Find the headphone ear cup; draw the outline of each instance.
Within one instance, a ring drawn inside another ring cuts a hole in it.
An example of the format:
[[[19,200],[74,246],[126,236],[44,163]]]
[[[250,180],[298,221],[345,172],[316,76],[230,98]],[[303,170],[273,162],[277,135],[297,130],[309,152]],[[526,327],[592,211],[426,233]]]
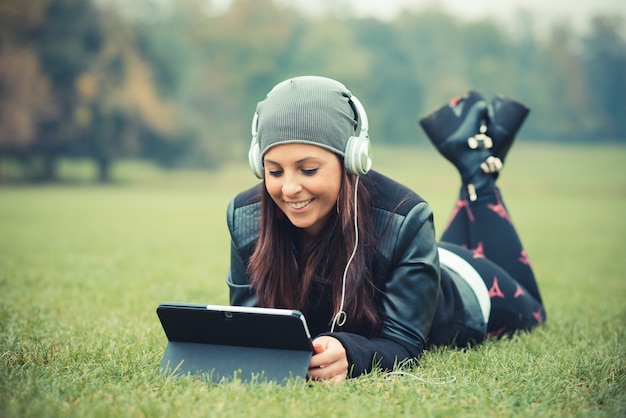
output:
[[[257,178],[262,179],[264,174],[264,168],[263,166],[260,148],[257,137],[258,131],[258,114],[256,111],[253,117],[251,129],[252,138],[248,155],[249,164],[253,173],[254,173]]]
[[[250,147],[248,156],[249,158],[249,163],[252,171],[258,179],[263,179],[264,169],[261,159],[260,148],[254,136]]]
[[[353,136],[348,139],[345,150],[344,161],[344,165],[347,173],[359,176],[367,173],[371,169],[372,161],[370,154],[370,142],[367,137],[359,136],[360,137]]]

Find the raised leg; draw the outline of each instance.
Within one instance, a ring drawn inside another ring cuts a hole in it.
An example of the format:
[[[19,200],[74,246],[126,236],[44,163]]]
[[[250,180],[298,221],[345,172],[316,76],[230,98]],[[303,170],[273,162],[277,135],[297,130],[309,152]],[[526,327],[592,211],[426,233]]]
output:
[[[493,315],[490,319],[489,330],[496,333],[505,329],[527,329],[532,325],[546,320],[539,289],[527,254],[515,228],[500,191],[495,182],[507,153],[510,149],[516,134],[528,113],[528,108],[515,100],[498,97],[489,105],[477,92],[468,92],[419,121],[429,138],[444,157],[454,164],[461,176],[462,185],[457,202],[441,238],[441,246],[449,244],[466,249],[466,257],[480,268],[480,273],[492,297]]]

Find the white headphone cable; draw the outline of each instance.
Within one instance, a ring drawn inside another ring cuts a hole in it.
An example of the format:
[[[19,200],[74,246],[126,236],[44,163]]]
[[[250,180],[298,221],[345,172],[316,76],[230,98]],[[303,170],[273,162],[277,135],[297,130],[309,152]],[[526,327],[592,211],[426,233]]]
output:
[[[359,238],[358,223],[358,187],[360,178],[358,175],[355,182],[354,201],[354,219],[355,241],[354,247],[351,255],[349,258],[343,273],[342,282],[342,290],[339,309],[332,322],[330,332],[334,332],[335,325],[343,326],[347,319],[347,314],[343,310],[345,298],[346,280],[348,269],[354,258],[358,247]]]

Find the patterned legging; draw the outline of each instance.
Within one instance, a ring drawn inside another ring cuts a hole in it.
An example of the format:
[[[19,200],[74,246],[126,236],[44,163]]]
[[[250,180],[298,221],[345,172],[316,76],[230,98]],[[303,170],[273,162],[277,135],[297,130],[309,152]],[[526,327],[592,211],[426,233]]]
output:
[[[441,238],[440,246],[456,253],[470,263],[479,273],[486,285],[491,299],[491,311],[487,328],[487,336],[498,338],[523,330],[529,330],[546,319],[546,314],[532,268],[525,250],[513,225],[498,188],[494,187],[482,192],[476,201],[472,202],[462,197],[458,200],[445,230]]]

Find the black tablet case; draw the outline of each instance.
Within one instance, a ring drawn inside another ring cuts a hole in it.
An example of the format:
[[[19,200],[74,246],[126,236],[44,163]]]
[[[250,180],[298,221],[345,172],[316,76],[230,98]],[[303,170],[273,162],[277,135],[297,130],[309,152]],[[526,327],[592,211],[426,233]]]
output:
[[[297,311],[285,311],[281,314],[274,313],[270,310],[264,310],[263,314],[238,311],[242,308],[223,306],[211,306],[195,304],[163,303],[157,309],[157,313],[167,337],[168,341],[161,363],[161,371],[167,375],[177,375],[205,373],[215,382],[227,381],[236,378],[246,381],[270,381],[284,383],[293,378],[306,378],[309,361],[313,353],[311,339],[301,313]]]

